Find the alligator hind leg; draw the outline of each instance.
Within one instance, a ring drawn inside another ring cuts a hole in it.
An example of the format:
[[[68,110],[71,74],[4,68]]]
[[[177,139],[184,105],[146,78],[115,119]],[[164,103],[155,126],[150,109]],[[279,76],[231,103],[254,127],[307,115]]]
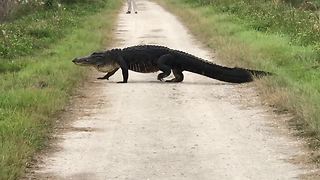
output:
[[[172,71],[175,78],[174,78],[170,80],[165,81],[167,82],[182,82],[184,78],[184,76],[181,70],[177,69],[173,69]]]
[[[167,62],[171,60],[173,57],[169,54],[167,54],[162,56],[158,59],[157,63],[158,67],[161,71],[164,71],[158,75],[157,79],[161,81],[163,81],[164,78],[168,77],[171,73],[171,67],[167,65]]]

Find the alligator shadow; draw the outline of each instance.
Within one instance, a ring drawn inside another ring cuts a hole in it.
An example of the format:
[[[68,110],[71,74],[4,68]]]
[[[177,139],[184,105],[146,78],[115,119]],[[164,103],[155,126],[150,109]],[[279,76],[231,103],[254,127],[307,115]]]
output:
[[[182,85],[197,85],[214,86],[212,85],[217,86],[233,86],[240,85],[235,83],[221,82],[188,82],[172,83],[168,82],[154,81],[136,81],[132,80],[134,81],[128,81],[128,84],[148,84],[146,83],[155,84],[161,84],[172,85],[176,84],[177,86],[177,84]],[[112,83],[118,83],[116,82],[109,82]]]

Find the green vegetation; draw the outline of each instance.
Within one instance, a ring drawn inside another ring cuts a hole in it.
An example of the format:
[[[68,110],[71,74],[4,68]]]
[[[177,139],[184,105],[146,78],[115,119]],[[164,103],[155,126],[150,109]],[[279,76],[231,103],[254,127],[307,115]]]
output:
[[[106,0],[98,0],[88,5],[85,0],[81,3],[75,3],[61,4],[58,6],[49,5],[57,1],[50,0],[52,1],[46,0],[43,5],[38,3],[42,1],[35,1],[38,4],[32,3],[33,1],[27,1],[30,3],[26,5],[21,5],[20,10],[22,11],[18,11],[10,18],[15,20],[0,24],[0,58],[13,58],[38,52],[36,50],[47,48],[51,44],[66,36],[72,29],[76,29],[81,18],[95,13],[95,10],[101,8]],[[38,11],[32,11],[32,9],[36,9]]]
[[[280,0],[275,1],[255,0],[231,0],[227,1],[223,0],[200,0],[198,5],[206,6],[210,6],[220,13],[224,13],[237,16],[239,19],[243,20],[248,28],[258,31],[268,33],[276,33],[285,34],[290,37],[290,41],[294,44],[306,46],[310,45],[314,45],[318,47],[318,51],[320,56],[320,13],[316,11],[308,10],[311,9],[317,10],[316,2],[311,5],[307,5],[302,1],[291,1],[291,4],[295,4],[298,8],[294,8],[288,4],[280,3]],[[186,0],[189,4],[197,5],[195,0]]]
[[[111,31],[114,24],[116,15],[121,3],[117,0],[97,0],[90,3],[74,3],[66,5],[60,10],[39,10],[24,17],[23,18],[1,24],[1,30],[5,31],[9,38],[5,37],[5,43],[0,37],[0,51],[1,55],[0,66],[0,179],[16,179],[22,175],[25,167],[34,153],[45,146],[50,130],[54,124],[53,120],[56,113],[63,109],[67,103],[69,95],[79,82],[85,78],[83,70],[74,66],[71,61],[74,57],[87,54],[93,50],[102,49],[111,39]]]
[[[296,124],[303,122],[301,128],[309,135],[320,135],[320,55],[319,51],[320,33],[317,28],[320,22],[314,19],[317,12],[303,10],[295,8],[286,4],[276,4],[261,0],[244,0],[240,1],[236,0],[220,1],[206,0],[166,0],[165,3],[158,1],[181,17],[186,24],[202,41],[215,50],[221,60],[230,65],[250,67],[269,71],[277,74],[258,83],[262,94],[268,102],[276,106],[281,111],[288,111],[295,114],[295,119]]]

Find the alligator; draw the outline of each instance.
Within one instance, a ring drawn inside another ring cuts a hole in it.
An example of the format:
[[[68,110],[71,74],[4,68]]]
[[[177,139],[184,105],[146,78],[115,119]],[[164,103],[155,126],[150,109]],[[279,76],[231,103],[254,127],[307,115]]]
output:
[[[195,56],[182,51],[172,49],[163,46],[149,45],[138,45],[120,49],[117,48],[101,52],[95,52],[88,56],[84,57],[74,58],[73,63],[84,66],[92,66],[101,72],[108,73],[104,76],[97,79],[109,79],[118,69],[122,70],[123,81],[118,83],[127,83],[129,74],[128,75],[128,70],[143,73],[150,73],[159,71],[163,71],[157,75],[157,79],[162,81],[173,72],[174,78],[170,80],[166,80],[166,82],[182,82],[184,78],[183,71],[188,71],[221,81],[233,83],[244,83],[253,81],[255,77],[259,78],[267,75],[271,75],[271,73],[263,71],[246,69],[237,67],[231,68],[218,65]]]

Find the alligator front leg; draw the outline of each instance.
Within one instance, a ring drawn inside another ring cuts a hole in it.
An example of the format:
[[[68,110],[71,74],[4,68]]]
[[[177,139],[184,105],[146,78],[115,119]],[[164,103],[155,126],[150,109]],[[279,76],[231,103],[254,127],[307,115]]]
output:
[[[120,55],[117,60],[118,64],[119,64],[122,71],[123,79],[123,81],[117,83],[127,83],[128,77],[129,76],[128,73],[128,65]]]
[[[161,81],[163,81],[164,78],[168,77],[171,73],[171,69],[172,69],[171,67],[167,65],[167,62],[172,60],[173,56],[169,54],[167,54],[162,56],[158,59],[157,63],[158,67],[161,71],[164,71],[158,75],[157,79]]]
[[[98,77],[97,79],[105,79],[109,80],[110,77],[115,74],[115,72],[120,68],[116,68],[116,69],[112,71],[107,73],[106,75],[102,77]]]

